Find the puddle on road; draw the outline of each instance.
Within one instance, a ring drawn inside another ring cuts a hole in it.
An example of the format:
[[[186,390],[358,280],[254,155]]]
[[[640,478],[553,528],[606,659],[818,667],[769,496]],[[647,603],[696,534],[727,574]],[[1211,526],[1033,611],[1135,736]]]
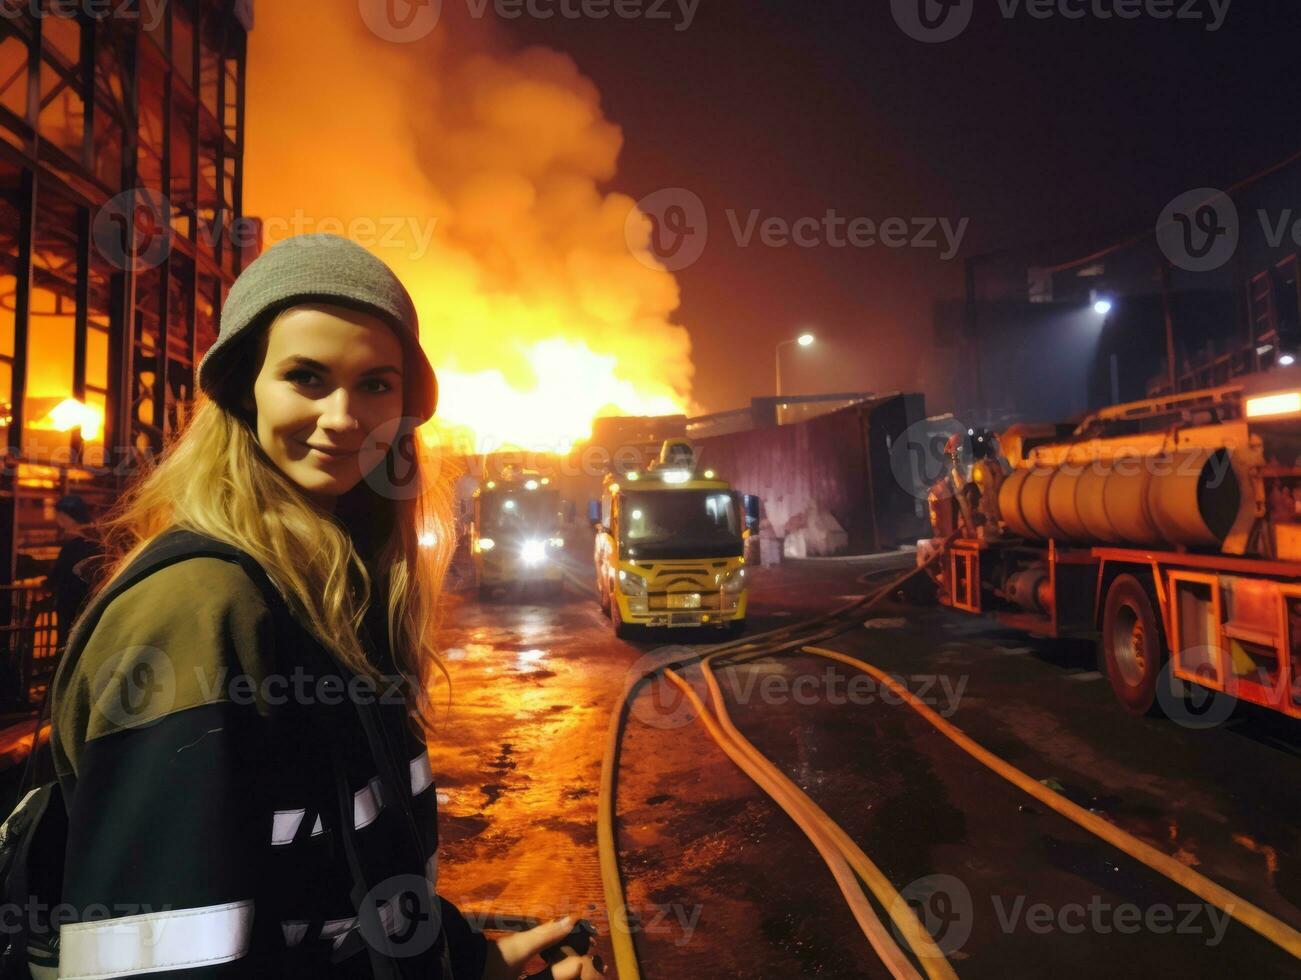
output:
[[[449,722],[431,743],[430,753],[437,786],[448,795],[440,804],[443,846],[440,852],[440,888],[468,914],[528,915],[542,919],[579,911],[609,935],[595,842],[599,779],[609,712],[625,680],[626,661],[608,655],[605,632],[594,638],[590,622],[574,623],[553,608],[501,604],[484,609],[468,605],[455,613],[441,633],[452,679],[452,708]],[[601,941],[602,953],[609,959],[608,941]],[[601,642],[600,658],[591,652]]]

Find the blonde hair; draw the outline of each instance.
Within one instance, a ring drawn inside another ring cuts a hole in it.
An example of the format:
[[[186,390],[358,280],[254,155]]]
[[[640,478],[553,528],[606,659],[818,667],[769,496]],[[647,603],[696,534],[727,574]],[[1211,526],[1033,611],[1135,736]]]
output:
[[[94,592],[105,589],[155,537],[172,528],[188,529],[237,546],[257,560],[279,588],[297,618],[340,663],[359,675],[379,680],[381,671],[366,652],[358,632],[376,593],[387,598],[387,635],[395,666],[402,676],[409,717],[427,737],[432,735],[434,718],[429,695],[436,671],[451,681],[434,645],[443,582],[455,547],[452,501],[455,472],[406,426],[375,474],[382,473],[405,443],[413,468],[402,490],[380,493],[365,479],[341,498],[335,516],[320,512],[265,454],[249,424],[200,393],[192,417],[166,448],[159,462],[134,482],[100,525],[107,560]],[[371,542],[375,582],[354,538],[355,531],[371,532],[378,526],[383,538]],[[362,527],[350,529],[338,517],[346,511],[358,514]]]

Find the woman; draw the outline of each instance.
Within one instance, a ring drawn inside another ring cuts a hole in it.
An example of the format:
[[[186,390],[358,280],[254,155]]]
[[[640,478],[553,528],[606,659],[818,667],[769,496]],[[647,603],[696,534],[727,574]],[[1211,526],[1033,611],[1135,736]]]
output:
[[[355,243],[330,234],[285,239],[254,261],[235,282],[222,312],[221,335],[200,364],[198,410],[155,470],[134,485],[104,525],[111,558],[91,607],[79,621],[53,689],[54,757],[70,816],[62,899],[71,919],[59,930],[60,977],[403,977],[514,980],[530,957],[568,934],[568,919],[490,943],[436,892],[438,844],[435,793],[424,744],[434,718],[427,693],[441,664],[430,642],[452,533],[448,487],[419,456],[413,428],[435,413],[437,390],[409,295],[389,268]],[[136,581],[130,576],[165,543],[193,541],[235,544],[242,560],[184,556]],[[569,956],[551,968],[556,980],[599,977],[592,956]]]

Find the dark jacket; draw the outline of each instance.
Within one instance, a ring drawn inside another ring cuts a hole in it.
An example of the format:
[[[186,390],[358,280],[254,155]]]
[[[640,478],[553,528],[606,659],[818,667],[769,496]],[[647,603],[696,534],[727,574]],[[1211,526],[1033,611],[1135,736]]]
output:
[[[77,536],[63,544],[52,568],[42,585],[52,594],[57,617],[58,646],[64,647],[71,626],[86,600],[90,589],[89,581],[80,574],[77,566],[86,559],[99,557],[103,551],[99,543],[86,537]]]
[[[110,602],[70,670],[61,669],[53,688],[54,760],[69,809],[69,834],[62,900],[73,920],[60,929],[60,976],[363,978],[385,976],[481,980],[487,944],[450,903],[437,897],[438,845],[436,793],[424,742],[409,725],[399,687],[385,685],[373,691],[345,670],[233,561],[198,556],[158,570]],[[395,674],[385,641],[367,632],[367,644],[389,675]]]

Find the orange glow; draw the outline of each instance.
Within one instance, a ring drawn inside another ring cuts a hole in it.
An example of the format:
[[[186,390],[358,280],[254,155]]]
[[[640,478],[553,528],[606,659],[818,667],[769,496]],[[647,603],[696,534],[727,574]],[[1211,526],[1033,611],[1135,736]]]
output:
[[[1248,398],[1246,405],[1246,414],[1248,418],[1256,418],[1289,414],[1294,414],[1301,411],[1301,392],[1288,392],[1278,394]]]
[[[103,423],[103,415],[100,410],[71,398],[66,398],[60,402],[43,417],[31,423],[31,428],[54,431],[68,432],[80,425],[83,439],[87,441],[98,441]]]
[[[424,346],[440,377],[439,423],[428,428],[441,439],[469,440],[475,452],[518,449],[562,452],[589,435],[594,417],[691,412],[691,366],[689,334],[671,319],[680,299],[674,276],[640,262],[625,230],[634,199],[605,189],[616,175],[623,134],[602,112],[599,93],[568,56],[542,48],[508,51],[493,34],[492,21],[463,18],[448,4],[436,30],[420,43],[405,45],[381,40],[356,16],[320,17],[316,0],[285,0],[260,7],[250,46],[246,212],[264,220],[264,246],[293,234],[330,231],[352,237],[389,263],[408,286],[420,314]]]

